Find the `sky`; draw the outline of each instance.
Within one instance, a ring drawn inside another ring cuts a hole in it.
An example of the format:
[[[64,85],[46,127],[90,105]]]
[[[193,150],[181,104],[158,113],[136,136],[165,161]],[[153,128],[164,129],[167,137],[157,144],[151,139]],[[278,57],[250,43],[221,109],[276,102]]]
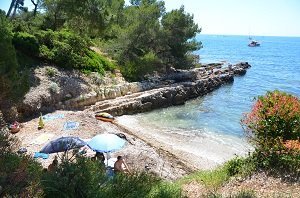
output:
[[[166,11],[179,8],[183,4],[186,12],[194,15],[194,20],[202,29],[202,34],[240,35],[247,35],[254,36],[252,35],[273,36],[295,36],[300,37],[300,0],[165,0]],[[0,0],[0,9],[7,11],[11,1],[9,0]],[[33,9],[30,0],[25,0],[25,6],[29,6],[29,9]],[[127,3],[130,0],[126,0]]]

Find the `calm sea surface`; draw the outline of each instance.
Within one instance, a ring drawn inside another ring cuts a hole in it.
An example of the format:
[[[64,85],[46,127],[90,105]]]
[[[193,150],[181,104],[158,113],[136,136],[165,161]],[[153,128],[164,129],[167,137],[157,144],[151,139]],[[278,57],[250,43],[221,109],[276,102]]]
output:
[[[300,38],[284,37],[254,37],[261,43],[261,47],[248,47],[248,36],[242,36],[198,35],[197,39],[203,42],[203,48],[195,53],[200,55],[200,62],[205,63],[226,61],[228,63],[237,63],[243,61],[247,61],[252,67],[248,70],[246,75],[241,77],[236,77],[234,83],[222,86],[222,87],[205,96],[189,101],[185,105],[156,110],[151,112],[135,115],[130,119],[135,119],[137,125],[141,128],[153,129],[162,133],[167,133],[174,132],[186,135],[190,133],[199,133],[218,140],[222,142],[228,142],[228,139],[244,139],[244,135],[243,130],[240,124],[240,120],[245,112],[249,112],[256,96],[265,94],[269,90],[277,89],[283,91],[296,95],[300,98]],[[242,145],[231,145],[237,149]],[[236,140],[231,143],[235,144]]]

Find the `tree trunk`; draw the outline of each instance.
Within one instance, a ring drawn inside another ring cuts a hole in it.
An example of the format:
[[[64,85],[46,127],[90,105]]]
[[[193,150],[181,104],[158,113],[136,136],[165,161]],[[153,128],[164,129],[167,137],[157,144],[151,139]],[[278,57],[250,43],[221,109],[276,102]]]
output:
[[[18,0],[16,0],[14,7],[14,10],[12,16],[13,18],[15,16],[17,8],[19,3]]]
[[[12,0],[8,11],[6,15],[7,18],[10,16],[12,9],[14,6],[16,2],[16,0]]]
[[[36,15],[38,3],[40,1],[37,0],[37,3],[34,2],[34,0],[31,0],[31,1],[34,6],[34,10],[33,14],[34,18]]]

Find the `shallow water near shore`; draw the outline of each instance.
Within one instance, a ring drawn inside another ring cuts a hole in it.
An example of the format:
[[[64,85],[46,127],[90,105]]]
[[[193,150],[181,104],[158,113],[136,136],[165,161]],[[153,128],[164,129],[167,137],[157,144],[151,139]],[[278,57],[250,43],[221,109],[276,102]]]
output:
[[[248,70],[246,75],[241,77],[236,77],[234,83],[225,85],[218,89],[202,97],[186,102],[185,105],[161,109],[146,113],[130,116],[123,116],[119,118],[120,122],[139,132],[149,134],[161,142],[167,144],[174,149],[205,158],[211,164],[219,164],[229,159],[235,155],[245,155],[252,148],[247,142],[240,121],[244,113],[250,111],[255,97],[265,94],[268,90],[272,90],[276,89],[290,93],[299,97],[300,93],[300,38],[282,37],[254,37],[261,43],[261,47],[247,47],[248,39],[246,36],[230,36],[200,35],[196,38],[201,41],[205,47],[196,53],[200,55],[202,63],[218,62],[233,63],[244,61],[248,62],[252,67]]]

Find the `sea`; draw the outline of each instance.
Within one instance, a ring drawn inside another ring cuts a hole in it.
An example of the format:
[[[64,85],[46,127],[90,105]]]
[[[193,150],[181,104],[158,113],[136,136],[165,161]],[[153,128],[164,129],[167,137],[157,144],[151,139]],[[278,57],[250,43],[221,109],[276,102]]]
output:
[[[248,62],[252,67],[248,69],[246,75],[235,78],[233,83],[226,84],[206,95],[186,102],[185,105],[170,107],[130,116],[123,116],[119,118],[119,121],[142,133],[150,135],[155,139],[169,146],[170,149],[182,151],[184,155],[198,157],[206,162],[199,165],[204,166],[220,164],[229,159],[237,155],[245,155],[253,150],[252,145],[248,142],[247,137],[240,122],[243,117],[244,113],[250,112],[257,96],[266,94],[267,91],[278,90],[286,92],[294,95],[300,97],[300,37],[281,37],[255,36],[254,39],[260,42],[261,47],[247,47],[249,40],[248,36],[206,35],[199,34],[196,39],[202,42],[203,48],[194,53],[200,56],[200,63],[222,62],[225,64],[234,64],[240,62]]]

